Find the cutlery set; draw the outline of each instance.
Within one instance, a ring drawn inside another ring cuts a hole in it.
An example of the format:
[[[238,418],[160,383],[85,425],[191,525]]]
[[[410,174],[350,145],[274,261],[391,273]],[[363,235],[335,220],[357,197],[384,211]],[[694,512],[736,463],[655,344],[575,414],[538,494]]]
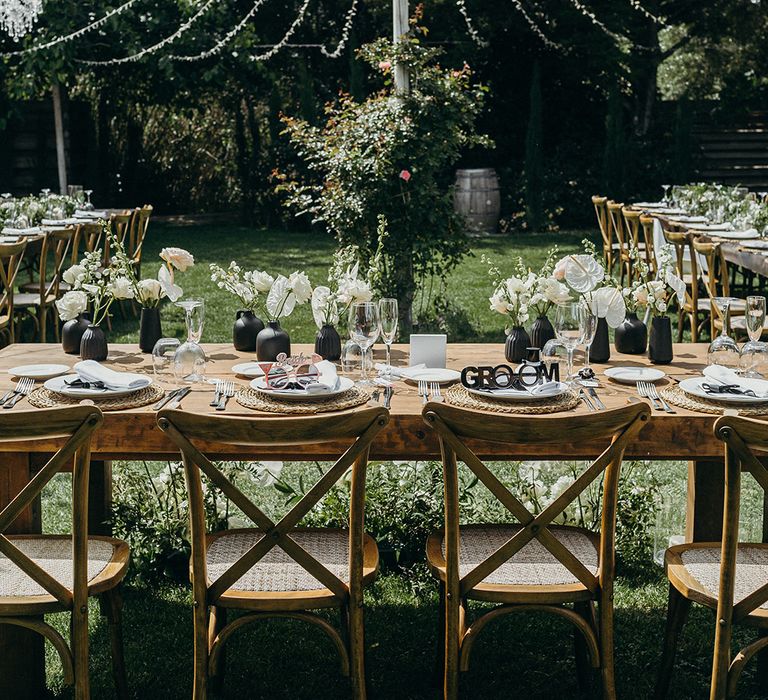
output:
[[[662,397],[660,396],[656,387],[652,382],[640,381],[637,384],[637,390],[640,397],[650,399],[657,410],[663,410],[670,414],[676,413]]]
[[[26,396],[30,394],[35,385],[35,381],[29,378],[25,378],[18,381],[15,388],[5,393],[0,400],[0,405],[5,409],[11,409]]]
[[[440,385],[438,382],[429,382],[426,380],[418,380],[418,394],[422,399],[424,405],[430,400],[442,403],[443,399],[441,392]]]
[[[191,387],[183,387],[174,390],[167,394],[152,406],[152,410],[159,410],[164,407],[166,407],[174,409],[179,408],[181,400],[191,391]]]
[[[394,392],[394,388],[390,385],[384,385],[383,390],[384,408],[390,410],[391,399]],[[371,396],[369,404],[374,405],[378,404],[380,399],[381,393],[377,388]]]

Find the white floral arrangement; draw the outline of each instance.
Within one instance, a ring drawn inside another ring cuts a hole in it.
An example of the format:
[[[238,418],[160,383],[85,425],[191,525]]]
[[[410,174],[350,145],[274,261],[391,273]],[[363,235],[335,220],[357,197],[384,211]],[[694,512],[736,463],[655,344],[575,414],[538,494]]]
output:
[[[175,284],[175,271],[184,272],[194,265],[194,258],[192,254],[185,250],[177,247],[169,247],[161,249],[160,258],[166,263],[158,270],[158,277],[163,293],[170,301],[175,302],[183,295],[183,289]]]
[[[321,328],[325,325],[336,325],[340,317],[347,314],[349,309],[354,303],[370,301],[373,297],[370,281],[359,277],[359,262],[355,259],[357,255],[357,247],[351,246],[337,252],[334,264],[329,271],[328,281],[330,286],[318,286],[313,290],[311,305],[314,319],[317,327]]]
[[[0,224],[18,228],[26,228],[39,225],[44,218],[62,219],[71,216],[80,204],[75,198],[67,196],[50,193],[40,196],[31,195],[20,198],[14,198],[9,195],[0,195],[3,200],[0,204]]]
[[[312,286],[306,274],[302,271],[295,271],[287,277],[281,274],[274,279],[266,298],[265,308],[268,321],[276,321],[282,318],[289,316],[297,305],[302,305],[308,302],[312,296]]]
[[[686,288],[685,282],[675,273],[674,254],[672,246],[666,244],[657,253],[658,271],[656,279],[645,281],[624,290],[624,294],[631,299],[631,305],[636,308],[646,308],[653,316],[663,316],[667,314],[672,297],[676,296],[680,305],[684,304]]]
[[[673,186],[672,191],[672,203],[691,214],[706,216],[711,221],[719,224],[730,223],[738,230],[755,229],[764,236],[768,231],[768,205],[747,194],[744,188],[713,183],[694,183],[683,186]]]
[[[242,308],[257,313],[261,313],[266,299],[266,295],[270,290],[275,281],[274,277],[265,271],[243,271],[236,261],[231,261],[229,267],[225,269],[216,264],[210,264],[211,280],[221,289],[227,291],[237,297]]]

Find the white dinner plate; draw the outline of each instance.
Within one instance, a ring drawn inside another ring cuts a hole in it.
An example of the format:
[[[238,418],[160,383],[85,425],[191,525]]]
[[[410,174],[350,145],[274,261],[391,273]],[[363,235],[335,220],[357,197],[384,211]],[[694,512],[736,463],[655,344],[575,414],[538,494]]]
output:
[[[746,395],[726,394],[709,394],[701,386],[702,383],[718,384],[716,381],[703,376],[686,379],[680,382],[680,388],[687,394],[697,397],[724,403],[733,404],[763,404],[768,403],[768,398],[754,397]]]
[[[233,366],[232,371],[239,375],[251,378],[262,377],[265,373],[264,371],[258,362],[244,362]]]
[[[70,366],[61,364],[32,364],[13,367],[8,370],[8,374],[14,377],[23,378],[29,378],[39,380],[45,380],[65,374],[71,370]]]
[[[604,375],[615,381],[624,384],[635,384],[639,381],[643,381],[654,382],[658,381],[666,376],[664,371],[655,368],[647,367],[624,366],[622,367],[612,367],[605,370]]]
[[[265,378],[258,378],[251,381],[250,386],[257,391],[277,398],[294,401],[320,401],[340,394],[350,389],[354,386],[354,381],[347,377],[339,377],[339,384],[336,390],[323,393],[316,393],[310,394],[305,391],[267,389]]]
[[[555,392],[544,395],[534,395],[527,391],[517,391],[505,390],[502,392],[491,392],[478,389],[466,388],[469,393],[486,398],[491,398],[496,400],[514,402],[526,402],[543,400],[555,398],[565,393],[568,389],[568,385],[562,382],[557,382],[558,386]]]
[[[425,369],[412,371],[406,379],[406,381],[413,383],[420,381],[436,382],[442,385],[458,381],[461,377],[461,373],[455,370],[444,368],[423,368]]]
[[[77,373],[64,376],[58,376],[49,380],[44,383],[44,387],[49,390],[73,398],[100,398],[109,397],[109,398],[129,395],[149,386],[152,382],[152,378],[148,377],[142,377],[142,385],[127,389],[100,389],[76,387],[72,387],[67,384],[65,380],[73,381],[78,377]]]

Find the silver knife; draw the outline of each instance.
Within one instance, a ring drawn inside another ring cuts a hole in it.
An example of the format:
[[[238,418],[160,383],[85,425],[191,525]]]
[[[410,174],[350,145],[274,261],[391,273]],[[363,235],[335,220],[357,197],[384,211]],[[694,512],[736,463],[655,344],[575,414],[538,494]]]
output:
[[[182,399],[188,395],[191,391],[191,387],[185,387],[178,392],[173,399],[173,401],[168,404],[168,409],[178,409],[180,405]]]
[[[581,389],[578,395],[581,400],[587,405],[590,411],[595,411],[597,410],[590,400],[585,391]]]
[[[390,409],[390,405],[392,396],[394,392],[394,388],[390,385],[385,387],[384,396],[384,409]]]
[[[599,409],[606,410],[606,407],[601,400],[597,394],[594,387],[586,387],[589,394],[595,402]]]
[[[177,388],[166,395],[153,405],[152,409],[156,411],[162,408],[172,400],[176,397],[177,394],[183,390],[183,388]]]

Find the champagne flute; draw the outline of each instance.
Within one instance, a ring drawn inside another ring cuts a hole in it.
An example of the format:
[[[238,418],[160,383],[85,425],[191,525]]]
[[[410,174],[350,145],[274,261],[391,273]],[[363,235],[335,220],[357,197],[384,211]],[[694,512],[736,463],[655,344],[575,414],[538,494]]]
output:
[[[583,336],[582,341],[585,348],[585,361],[584,370],[590,370],[590,354],[591,346],[596,335],[598,323],[598,318],[588,305],[582,304],[584,310],[582,315],[583,331]],[[589,378],[588,375],[584,377]]]
[[[351,339],[360,346],[362,352],[361,371],[361,378],[358,383],[362,385],[370,385],[374,383],[368,379],[367,367],[368,353],[370,348],[375,342],[380,332],[378,304],[370,301],[354,303],[350,310],[348,321],[348,327]]]
[[[394,341],[397,334],[398,324],[398,304],[397,299],[391,298],[384,298],[379,301],[379,310],[380,332],[381,336],[386,348],[386,379],[390,381],[392,376],[391,353],[391,346]]]
[[[750,340],[742,346],[740,366],[747,376],[762,377],[768,366],[768,344],[760,341],[764,327],[766,312],[766,298],[762,296],[748,296],[746,300],[745,317],[745,325]]]
[[[566,349],[567,355],[567,382],[572,383],[573,375],[573,355],[576,348],[579,344],[583,343],[586,326],[584,317],[586,312],[585,305],[581,302],[567,302],[563,304],[558,304],[556,308],[554,328],[558,339]]]

